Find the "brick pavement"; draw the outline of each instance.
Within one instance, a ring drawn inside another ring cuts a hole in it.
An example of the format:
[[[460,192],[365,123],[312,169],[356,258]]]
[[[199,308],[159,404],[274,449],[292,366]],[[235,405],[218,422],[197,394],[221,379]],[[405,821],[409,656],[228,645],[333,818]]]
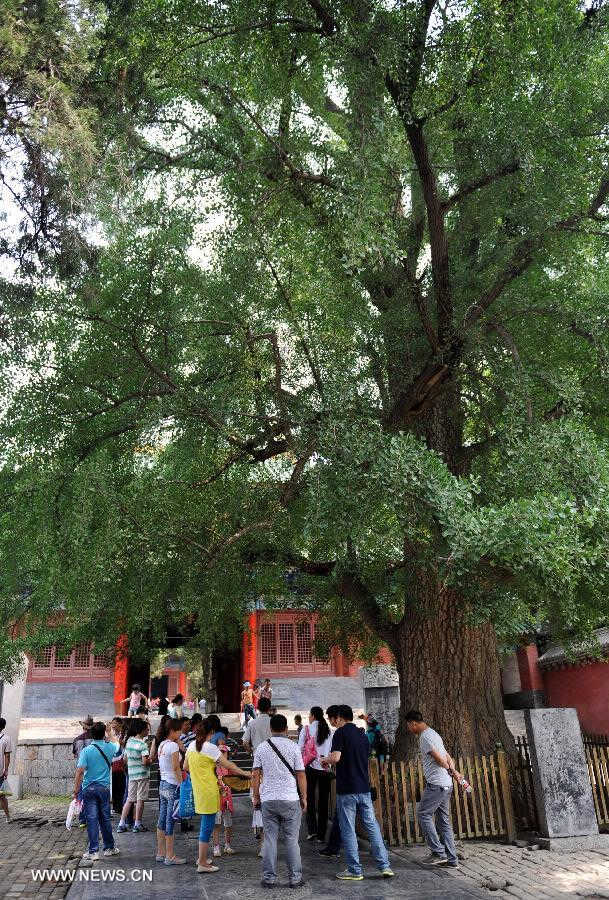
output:
[[[563,853],[529,849],[489,842],[467,842],[460,845],[466,858],[461,861],[461,873],[470,885],[474,885],[487,891],[489,897],[506,898],[521,898],[525,900],[558,900],[562,898],[609,898],[609,854],[606,850]],[[426,851],[417,847],[397,850],[398,855],[411,861],[419,861]]]
[[[19,801],[8,799],[13,820],[11,824],[6,823],[4,815],[0,815],[0,897],[7,900],[34,897],[64,898],[70,885],[53,882],[35,882],[32,878],[32,869],[45,868],[75,868],[86,847],[86,832],[78,828],[68,831],[65,827],[65,818],[69,801],[65,798],[33,796]]]
[[[310,845],[302,846],[310,889],[304,895],[317,897],[368,896],[372,886],[374,897],[458,898],[487,896],[515,900],[559,900],[563,898],[609,898],[609,853],[605,851],[584,851],[562,854],[485,842],[466,842],[462,844],[464,856],[459,873],[425,869],[418,865],[426,850],[422,847],[393,850],[393,866],[400,871],[400,877],[388,885],[368,880],[360,885],[342,885],[332,880],[334,867],[331,862],[320,862]],[[63,825],[68,800],[60,798],[32,797],[10,803],[14,821],[9,826],[0,818],[0,898],[10,900],[35,896],[63,899],[70,885],[32,881],[31,870],[41,868],[77,868],[81,853],[86,849],[86,833],[78,829],[68,832]],[[184,895],[216,897],[238,896],[243,899],[258,896],[259,861],[254,857],[254,846],[248,833],[249,813],[245,808],[238,817],[244,821],[239,830],[244,829],[242,850],[237,857],[221,862],[225,873],[216,883],[194,878],[186,871],[155,869],[155,885],[123,886],[117,894],[108,892],[101,884],[74,885],[70,898],[119,896],[124,899],[170,893],[177,885]],[[139,865],[150,865],[153,848],[153,834],[138,836],[120,835],[121,858],[101,862],[100,867]],[[196,834],[177,837],[190,857],[196,852]],[[153,827],[154,804],[147,804],[146,817]],[[370,864],[368,854],[361,858],[367,869]]]

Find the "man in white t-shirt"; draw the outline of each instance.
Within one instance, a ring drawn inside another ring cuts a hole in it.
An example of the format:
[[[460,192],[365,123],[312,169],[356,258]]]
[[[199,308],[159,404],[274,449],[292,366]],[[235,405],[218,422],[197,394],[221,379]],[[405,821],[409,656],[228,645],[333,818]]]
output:
[[[441,736],[424,721],[421,713],[412,709],[406,716],[406,724],[409,732],[419,737],[419,745],[426,784],[418,806],[418,819],[431,853],[424,861],[432,865],[442,865],[458,869],[458,860],[450,814],[450,802],[453,789],[453,776],[457,775],[454,762],[446,750]]]
[[[3,810],[6,816],[7,824],[11,822],[7,796],[3,791],[8,791],[8,785],[7,781],[10,763],[10,758],[12,750],[12,744],[10,736],[6,732],[6,720],[0,717],[0,806]]]
[[[277,843],[279,832],[283,830],[290,887],[297,887],[303,884],[299,839],[302,811],[306,811],[306,781],[301,751],[287,736],[287,718],[277,713],[270,718],[271,737],[259,744],[255,751],[252,778],[253,799],[255,808],[261,807],[264,831],[263,860],[263,884],[269,886],[276,884]]]

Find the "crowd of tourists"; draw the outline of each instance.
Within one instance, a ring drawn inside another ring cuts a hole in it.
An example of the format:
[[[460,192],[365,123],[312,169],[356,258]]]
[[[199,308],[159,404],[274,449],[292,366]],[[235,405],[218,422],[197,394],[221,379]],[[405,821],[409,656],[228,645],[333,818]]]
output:
[[[158,819],[156,829],[156,861],[166,866],[183,866],[189,861],[175,850],[175,830],[192,831],[194,816],[200,816],[196,873],[211,874],[219,871],[218,858],[236,853],[234,845],[232,788],[248,789],[252,807],[252,827],[262,867],[262,885],[276,885],[279,836],[283,836],[290,886],[303,885],[300,843],[301,821],[305,816],[307,841],[323,843],[318,852],[322,858],[338,860],[343,852],[347,868],[336,873],[339,880],[358,881],[364,879],[356,834],[356,817],[369,839],[371,856],[383,878],[393,878],[388,853],[375,814],[368,767],[373,754],[383,766],[389,748],[378,723],[366,715],[363,729],[355,724],[353,710],[348,705],[312,706],[305,725],[295,716],[296,734],[289,735],[287,718],[272,707],[272,687],[269,680],[259,685],[256,697],[250,683],[243,684],[242,711],[247,716],[242,746],[254,755],[252,772],[241,769],[230,757],[239,746],[217,715],[179,715],[182,697],[176,696],[158,722],[155,734],[151,738],[147,699],[135,684],[129,698],[128,716],[114,718],[107,724],[87,718],[72,747],[76,762],[74,798],[81,802],[80,825],[88,830],[88,848],[83,857],[84,865],[100,859],[100,833],[103,856],[118,856],[112,824],[113,815],[119,819],[115,832],[147,833],[142,814],[149,794],[150,766],[157,762],[160,776]],[[438,733],[429,726],[417,710],[406,715],[407,730],[418,737],[426,783],[418,808],[418,818],[430,850],[429,865],[459,866],[450,819],[450,801],[454,780],[461,778]],[[8,772],[7,741],[3,741],[4,721],[0,719],[0,744],[4,760],[3,779]],[[336,785],[335,813],[329,823],[329,803],[333,780]],[[0,795],[0,802],[8,819],[7,800]]]

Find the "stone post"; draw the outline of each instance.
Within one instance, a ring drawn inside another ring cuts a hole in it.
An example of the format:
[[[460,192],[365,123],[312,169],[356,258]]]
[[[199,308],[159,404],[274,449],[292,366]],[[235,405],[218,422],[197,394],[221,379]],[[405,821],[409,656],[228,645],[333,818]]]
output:
[[[601,847],[609,849],[609,835],[600,835],[595,812],[589,773],[577,712],[574,708],[526,709],[524,713],[541,836],[539,843],[544,849],[568,851]]]
[[[383,732],[391,744],[393,742],[398,723],[400,699],[399,688],[399,681],[396,669],[392,665],[385,664],[360,668],[360,677],[364,693],[364,707],[367,714],[371,714],[379,723]]]

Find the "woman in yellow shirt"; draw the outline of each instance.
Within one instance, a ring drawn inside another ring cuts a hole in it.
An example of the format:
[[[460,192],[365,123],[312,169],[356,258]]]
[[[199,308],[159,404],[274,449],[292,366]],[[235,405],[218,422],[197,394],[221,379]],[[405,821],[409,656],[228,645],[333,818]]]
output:
[[[242,770],[231,761],[209,740],[215,731],[215,722],[208,717],[198,726],[196,741],[190,745],[185,758],[184,769],[190,773],[192,784],[195,810],[201,817],[197,873],[205,873],[218,871],[218,866],[213,865],[208,858],[208,847],[215,823],[216,815],[220,808],[220,795],[216,773],[217,763],[242,778],[251,779],[251,773]]]

